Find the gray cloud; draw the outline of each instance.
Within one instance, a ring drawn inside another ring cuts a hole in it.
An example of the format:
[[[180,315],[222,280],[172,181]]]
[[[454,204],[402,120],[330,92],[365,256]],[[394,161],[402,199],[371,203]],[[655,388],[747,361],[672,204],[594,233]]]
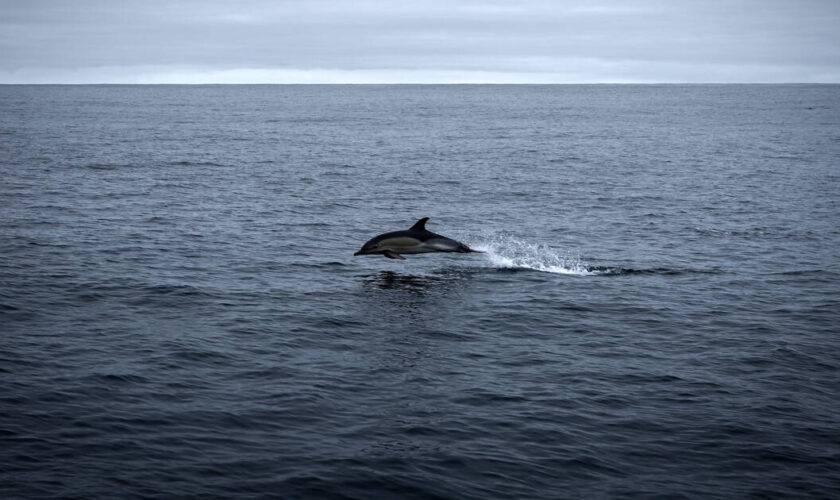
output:
[[[606,0],[587,2],[547,1],[302,1],[127,1],[79,0],[72,2],[36,0],[0,0],[0,82],[69,82],[334,81],[511,81],[523,82],[778,81],[840,81],[840,2],[829,0],[633,1]]]

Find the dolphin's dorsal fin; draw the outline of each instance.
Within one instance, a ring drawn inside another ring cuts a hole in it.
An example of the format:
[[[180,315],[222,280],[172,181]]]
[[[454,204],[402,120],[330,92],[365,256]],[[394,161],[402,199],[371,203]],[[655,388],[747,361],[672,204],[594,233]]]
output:
[[[429,217],[424,217],[417,221],[410,229],[411,230],[425,230],[425,225],[428,220],[429,220]]]

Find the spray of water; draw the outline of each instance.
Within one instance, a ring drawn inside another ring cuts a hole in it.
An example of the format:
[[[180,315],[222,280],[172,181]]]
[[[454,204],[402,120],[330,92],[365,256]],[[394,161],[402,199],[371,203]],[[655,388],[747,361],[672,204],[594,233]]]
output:
[[[551,273],[580,276],[586,276],[598,274],[598,272],[587,267],[579,256],[573,256],[566,252],[551,248],[547,245],[530,243],[509,235],[495,234],[491,235],[484,235],[470,243],[473,248],[484,252],[491,265],[495,267],[514,269],[527,269]]]

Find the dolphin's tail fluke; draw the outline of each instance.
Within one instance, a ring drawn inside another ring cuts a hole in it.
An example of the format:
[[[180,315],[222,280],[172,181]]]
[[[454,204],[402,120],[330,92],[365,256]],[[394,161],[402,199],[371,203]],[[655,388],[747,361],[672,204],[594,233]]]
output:
[[[462,243],[461,243],[458,248],[457,252],[460,253],[486,253],[483,251],[473,249]]]

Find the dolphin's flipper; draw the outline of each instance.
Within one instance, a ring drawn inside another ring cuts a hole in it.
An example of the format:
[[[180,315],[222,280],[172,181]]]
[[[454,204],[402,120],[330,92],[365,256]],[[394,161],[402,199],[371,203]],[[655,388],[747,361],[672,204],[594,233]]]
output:
[[[388,250],[387,250],[383,253],[387,258],[392,259],[406,260],[404,257],[392,251]]]

